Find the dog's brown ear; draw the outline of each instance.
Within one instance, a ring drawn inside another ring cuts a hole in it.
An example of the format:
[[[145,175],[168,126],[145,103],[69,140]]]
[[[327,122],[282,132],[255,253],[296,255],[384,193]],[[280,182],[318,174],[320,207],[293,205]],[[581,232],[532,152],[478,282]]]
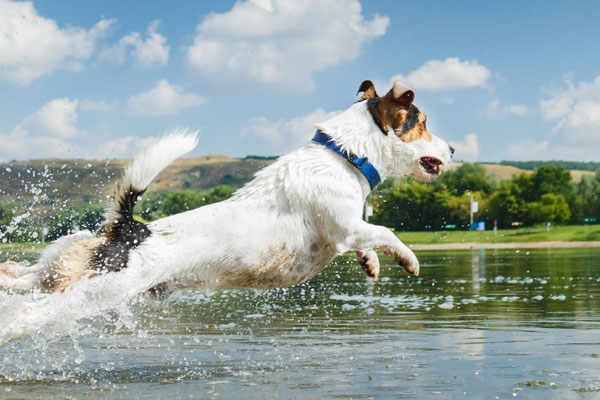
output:
[[[386,95],[386,97],[389,97],[399,104],[407,109],[411,106],[414,99],[414,94],[413,90],[409,88],[400,82],[395,81],[393,87]]]
[[[358,95],[359,93],[364,92],[360,99],[359,98],[358,102],[371,98],[378,97],[377,93],[376,92],[375,86],[372,81],[368,80],[364,80],[361,84],[356,94]]]

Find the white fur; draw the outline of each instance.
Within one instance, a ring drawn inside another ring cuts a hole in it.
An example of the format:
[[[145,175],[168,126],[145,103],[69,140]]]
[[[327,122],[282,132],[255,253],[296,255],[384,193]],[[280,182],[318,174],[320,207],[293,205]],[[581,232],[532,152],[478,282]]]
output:
[[[293,285],[306,281],[324,269],[333,258],[346,252],[380,250],[393,255],[409,272],[418,274],[419,264],[413,252],[387,228],[366,223],[362,219],[364,201],[370,191],[369,184],[359,171],[338,155],[320,144],[309,143],[300,149],[282,157],[256,174],[255,179],[239,190],[229,200],[155,221],[148,225],[153,235],[131,252],[129,267],[160,266],[154,284],[165,282],[173,287],[201,287],[210,288],[243,287],[267,288]],[[420,139],[406,144],[395,135],[383,135],[373,121],[364,102],[359,102],[332,119],[317,125],[346,149],[360,156],[367,156],[384,178],[390,176],[412,176],[421,180],[432,180],[419,163],[420,157],[431,156],[448,163],[452,157],[449,146],[436,137],[430,142]]]
[[[371,276],[377,276],[379,264],[374,249],[390,254],[410,273],[419,274],[419,263],[414,253],[387,228],[366,223],[362,218],[363,206],[370,189],[368,182],[355,167],[325,146],[310,142],[298,150],[281,157],[275,162],[257,173],[255,179],[237,191],[231,199],[158,220],[148,224],[151,236],[130,251],[128,266],[121,271],[110,273],[73,283],[64,294],[56,293],[42,302],[24,306],[23,310],[14,313],[19,317],[0,332],[0,345],[52,322],[59,307],[67,300],[57,296],[68,296],[71,303],[84,299],[103,299],[104,308],[113,307],[116,299],[130,298],[159,284],[172,288],[217,288],[240,287],[269,288],[287,286],[304,282],[319,273],[338,255],[354,250],[360,258],[367,258]],[[425,182],[434,179],[420,164],[420,157],[435,157],[445,164],[451,161],[451,148],[439,138],[428,141],[420,139],[405,143],[392,133],[384,135],[373,121],[364,101],[353,105],[343,113],[317,126],[350,152],[369,158],[384,179],[390,176],[412,176]],[[154,177],[175,158],[191,150],[196,145],[196,134],[186,135],[180,132],[161,139],[138,157],[126,171],[116,198],[117,203],[131,187],[139,191],[144,190]],[[45,251],[41,261],[26,279],[33,288],[38,285],[67,245],[91,238],[90,233],[80,233],[60,240]],[[86,308],[74,305],[60,311],[72,313],[74,318],[81,318],[79,311]],[[119,217],[120,209],[118,205],[111,207],[108,222]],[[23,273],[7,263],[6,268],[15,275]],[[19,277],[3,276],[9,281],[0,284],[10,283]],[[24,289],[25,283],[20,281],[14,288]]]

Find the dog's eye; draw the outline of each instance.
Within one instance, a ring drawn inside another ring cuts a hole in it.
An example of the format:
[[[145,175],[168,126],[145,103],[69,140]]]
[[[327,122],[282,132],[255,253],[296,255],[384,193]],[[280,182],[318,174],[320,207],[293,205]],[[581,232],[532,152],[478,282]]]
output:
[[[426,121],[427,120],[423,121],[423,126],[425,130],[427,129],[426,125]]]

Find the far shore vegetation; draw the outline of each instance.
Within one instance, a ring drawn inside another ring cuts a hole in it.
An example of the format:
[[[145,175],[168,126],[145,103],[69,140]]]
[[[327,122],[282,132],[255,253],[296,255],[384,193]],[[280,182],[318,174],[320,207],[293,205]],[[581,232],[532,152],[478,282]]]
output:
[[[600,170],[582,176],[580,182],[574,182],[570,172],[561,165],[545,164],[530,172],[520,172],[505,180],[495,180],[480,163],[463,163],[460,167],[444,172],[434,183],[426,184],[410,179],[388,179],[376,188],[367,200],[374,210],[369,222],[386,226],[395,231],[403,241],[410,243],[505,242],[544,241],[600,241]],[[102,223],[106,203],[94,202],[70,207],[68,201],[22,204],[15,200],[0,203],[0,250],[17,247],[32,248],[78,230],[96,231]],[[135,207],[136,220],[150,221],[227,199],[235,192],[236,186],[219,185],[209,189],[157,190],[145,194]],[[470,200],[478,201],[478,210],[474,215],[474,221],[485,223],[485,231],[470,231]]]

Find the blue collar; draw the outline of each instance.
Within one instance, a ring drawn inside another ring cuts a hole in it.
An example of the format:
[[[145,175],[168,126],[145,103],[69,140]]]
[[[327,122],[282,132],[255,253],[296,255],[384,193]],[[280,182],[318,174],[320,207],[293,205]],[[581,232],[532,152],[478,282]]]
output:
[[[312,140],[325,146],[332,150],[344,158],[360,171],[367,180],[372,191],[381,181],[380,176],[376,168],[370,163],[366,157],[359,157],[354,154],[341,149],[341,146],[336,143],[331,137],[320,130],[317,130]]]

